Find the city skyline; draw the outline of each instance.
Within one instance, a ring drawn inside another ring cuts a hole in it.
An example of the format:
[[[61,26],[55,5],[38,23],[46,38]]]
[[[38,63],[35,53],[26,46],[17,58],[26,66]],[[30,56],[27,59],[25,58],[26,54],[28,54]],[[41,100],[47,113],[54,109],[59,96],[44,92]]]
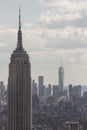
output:
[[[87,60],[86,62],[87,54],[87,12],[86,14],[87,6],[87,2],[86,0],[80,1],[82,0],[73,0],[75,1],[67,0],[58,0],[60,1],[54,0],[55,1],[49,0],[38,0],[34,1],[34,0],[30,1],[26,0],[26,2],[22,0],[14,1],[9,0],[7,1],[1,1],[0,8],[0,18],[1,16],[0,25],[0,62],[1,60],[0,69],[1,74],[0,76],[0,80],[4,81],[7,86],[8,74],[8,66],[10,55],[11,54],[13,49],[16,47],[15,43],[17,43],[16,38],[17,26],[18,20],[17,22],[17,17],[19,5],[20,5],[22,10],[23,38],[24,46],[28,53],[30,54],[32,67],[32,79],[34,79],[37,81],[39,75],[43,75],[45,78],[45,84],[57,84],[58,77],[57,75],[58,69],[60,65],[60,59],[61,57],[63,61],[63,65],[65,72],[65,86],[71,83],[71,84],[75,85],[79,84],[83,85],[87,85],[87,79],[86,81],[87,73]]]

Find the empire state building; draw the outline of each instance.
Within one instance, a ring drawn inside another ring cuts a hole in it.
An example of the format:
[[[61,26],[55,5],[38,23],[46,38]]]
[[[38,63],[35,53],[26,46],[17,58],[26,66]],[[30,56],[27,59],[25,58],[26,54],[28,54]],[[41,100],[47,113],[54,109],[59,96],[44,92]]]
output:
[[[9,67],[8,87],[8,130],[31,130],[31,116],[32,118],[31,111],[31,69],[29,59],[29,57],[25,50],[24,51],[22,40],[21,20],[20,8],[19,10],[19,22],[18,37],[17,46],[16,48],[11,55],[11,57]]]

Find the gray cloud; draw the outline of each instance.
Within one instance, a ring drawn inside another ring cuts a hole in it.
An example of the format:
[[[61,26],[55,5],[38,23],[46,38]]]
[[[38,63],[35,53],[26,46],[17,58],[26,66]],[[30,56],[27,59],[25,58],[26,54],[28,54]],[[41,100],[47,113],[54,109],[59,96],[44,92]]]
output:
[[[87,21],[86,23],[87,19],[87,13],[79,12],[73,13],[69,13],[65,14],[67,13],[63,14],[65,13],[61,14],[57,11],[59,10],[55,11],[52,11],[48,10],[50,11],[46,12],[41,16],[40,17],[37,23],[39,27],[40,26],[44,28],[53,29],[63,28],[69,26],[77,27],[81,27],[82,28],[87,27]]]
[[[87,1],[85,0],[81,1],[83,0],[72,0],[74,1],[70,0],[39,0],[43,3],[47,5],[48,5],[48,11],[47,11],[41,15],[38,21],[38,24],[42,26],[41,27],[50,29],[54,29],[63,28],[68,26],[79,27],[83,28],[87,27]]]
[[[61,49],[74,49],[79,48],[84,49],[82,48],[87,49],[87,41],[83,40],[81,40],[79,36],[79,38],[72,39],[68,38],[69,39],[62,39],[64,38],[61,39],[57,37],[56,39],[49,39],[47,44],[44,46],[48,48]]]

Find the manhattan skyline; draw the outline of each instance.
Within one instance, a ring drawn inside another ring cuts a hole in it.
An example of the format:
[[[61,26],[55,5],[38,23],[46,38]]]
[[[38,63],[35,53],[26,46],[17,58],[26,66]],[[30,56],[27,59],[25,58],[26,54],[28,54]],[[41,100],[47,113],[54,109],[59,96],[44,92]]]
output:
[[[34,79],[37,81],[39,75],[43,75],[45,79],[45,84],[58,84],[58,77],[57,73],[60,66],[60,59],[61,57],[63,61],[63,65],[65,73],[65,86],[71,83],[76,85],[78,84],[87,85],[87,79],[86,81],[87,73],[87,20],[87,2],[86,0],[80,1],[82,0],[74,0],[73,2],[70,0],[56,0],[52,1],[52,0],[48,1],[44,0],[38,0],[34,1],[34,0],[30,1],[26,0],[26,1],[21,0],[15,1],[8,0],[7,2],[5,1],[0,1],[0,18],[1,16],[0,25],[0,63],[1,61],[0,68],[0,73],[1,71],[0,80],[4,81],[7,86],[8,72],[8,66],[10,55],[12,51],[16,46],[15,43],[17,43],[16,39],[17,33],[16,35],[18,22],[17,20],[19,4],[21,7],[22,13],[23,39],[23,40],[25,48],[30,55],[31,59],[32,69],[31,67],[32,73],[32,79]]]

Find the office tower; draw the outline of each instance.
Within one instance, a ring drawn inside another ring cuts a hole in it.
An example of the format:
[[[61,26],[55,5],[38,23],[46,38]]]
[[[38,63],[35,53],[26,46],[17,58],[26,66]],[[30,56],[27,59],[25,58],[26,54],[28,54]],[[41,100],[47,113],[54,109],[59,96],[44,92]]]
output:
[[[77,98],[81,97],[81,85],[76,85],[78,86],[74,86],[72,90],[72,95]]]
[[[72,92],[72,84],[69,84],[69,99],[71,102],[72,99],[72,95],[73,97]]]
[[[44,77],[43,76],[39,76],[38,78],[38,82],[39,94],[40,97],[44,97],[45,95],[45,90],[44,81]]]
[[[77,98],[81,97],[81,85],[73,86],[70,84],[69,87],[69,98],[72,97],[76,97]]]
[[[8,130],[31,130],[31,116],[32,118],[31,111],[31,70],[30,66],[29,57],[25,50],[24,50],[22,42],[22,36],[21,23],[21,19],[20,8],[19,10],[19,24],[18,37],[17,46],[16,48],[11,55],[11,57],[9,67],[8,87]]]
[[[48,84],[48,93],[50,97],[51,95],[51,84]]]
[[[57,101],[59,96],[58,93],[59,86],[57,85],[53,85],[53,96],[55,100],[56,101]]]
[[[81,97],[81,90],[82,86],[80,85],[77,86],[78,90],[78,97]]]
[[[42,88],[43,90],[42,96],[45,97],[46,95],[46,86],[44,84]]]
[[[81,96],[81,85],[73,86],[70,84],[69,87],[69,99],[72,103],[72,104],[76,105],[77,101],[78,103],[78,98],[82,97]]]
[[[32,95],[37,95],[37,84],[34,79],[32,82]]]
[[[5,96],[5,87],[3,81],[0,81],[0,100],[4,100]]]
[[[51,96],[51,84],[48,84],[48,87],[46,89],[46,94],[47,98],[49,96]]]
[[[39,95],[40,94],[39,96],[44,97],[45,97],[46,93],[45,95],[46,91],[46,88],[45,85],[41,86],[40,91]]]
[[[46,87],[46,97],[50,96],[49,95],[48,91],[48,87]]]
[[[61,65],[59,68],[59,73],[58,71],[59,77],[59,95],[61,96],[63,94],[64,82],[64,68],[62,66],[62,62]]]

